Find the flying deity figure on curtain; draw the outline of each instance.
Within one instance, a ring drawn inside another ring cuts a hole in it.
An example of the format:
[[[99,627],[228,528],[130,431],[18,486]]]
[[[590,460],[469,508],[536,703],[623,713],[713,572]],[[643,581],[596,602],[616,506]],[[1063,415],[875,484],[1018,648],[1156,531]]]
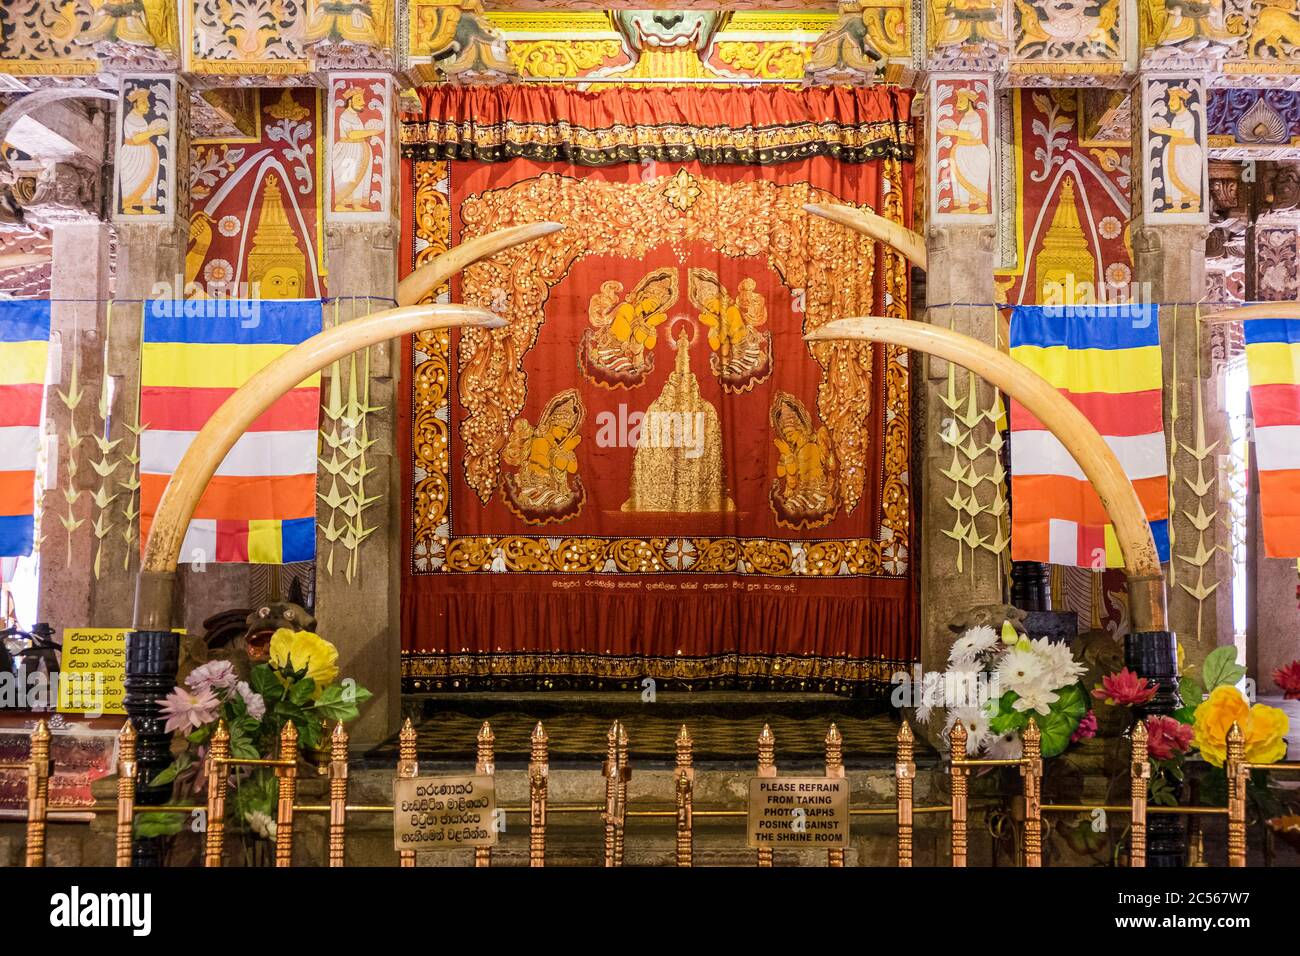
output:
[[[709,330],[708,340],[712,353],[710,360],[712,370],[719,379],[725,391],[732,393],[746,392],[771,376],[771,332],[759,328],[768,322],[765,302],[752,278],[743,278],[734,297],[729,293],[715,273],[707,269],[690,269],[688,273],[689,298],[700,310],[699,321]]]
[[[830,433],[825,426],[815,427],[805,407],[796,397],[778,390],[770,410],[770,420],[778,453],[777,476],[770,489],[769,500],[780,526],[795,528],[817,527],[831,521],[839,507],[836,492],[838,466]]]
[[[1183,87],[1174,86],[1169,89],[1167,100],[1169,112],[1168,119],[1162,124],[1158,119],[1150,124],[1151,134],[1163,138],[1162,161],[1159,167],[1164,185],[1165,212],[1195,212],[1201,209],[1202,147],[1197,141],[1197,115],[1188,104],[1191,93]]]
[[[532,525],[564,520],[578,514],[585,500],[585,491],[578,473],[578,462],[575,450],[581,439],[580,429],[585,416],[585,408],[576,389],[567,389],[553,396],[544,407],[536,427],[521,418],[515,420],[512,433],[503,453],[505,463],[516,468],[516,472],[505,479],[503,494],[507,505],[514,514]]]
[[[627,296],[623,296],[623,284],[616,280],[605,281],[589,303],[589,329],[585,330],[579,346],[580,365],[585,375],[593,382],[611,387],[634,387],[642,383],[654,367],[654,350],[657,343],[657,328],[667,319],[667,312],[676,302],[679,295],[677,270],[668,268],[654,270],[646,275]]]
[[[155,140],[167,134],[170,126],[165,118],[148,119],[151,108],[151,95],[148,89],[139,86],[126,95],[132,110],[122,120],[122,143],[119,148],[116,166],[119,172],[121,211],[127,215],[153,215],[158,213],[159,171],[161,155]]]
[[[991,152],[985,133],[985,119],[979,108],[979,92],[968,89],[957,89],[955,97],[956,123],[938,124],[938,132],[952,140],[949,178],[953,195],[953,213],[984,214],[991,212],[990,196],[992,161]]]
[[[366,107],[366,89],[355,85],[345,89],[341,95],[342,110],[335,121],[335,142],[331,149],[331,168],[334,211],[368,211],[372,209],[371,199],[374,159],[371,141],[385,136],[384,122],[378,118],[365,123],[360,116]]]

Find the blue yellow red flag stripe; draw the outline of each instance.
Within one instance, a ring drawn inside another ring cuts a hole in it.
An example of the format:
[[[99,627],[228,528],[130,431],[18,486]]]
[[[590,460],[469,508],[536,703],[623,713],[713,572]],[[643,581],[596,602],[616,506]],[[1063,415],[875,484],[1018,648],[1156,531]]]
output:
[[[0,553],[0,557],[26,556],[32,553],[35,533],[35,513],[36,467],[40,442],[51,313],[49,300],[0,300],[0,451]]]

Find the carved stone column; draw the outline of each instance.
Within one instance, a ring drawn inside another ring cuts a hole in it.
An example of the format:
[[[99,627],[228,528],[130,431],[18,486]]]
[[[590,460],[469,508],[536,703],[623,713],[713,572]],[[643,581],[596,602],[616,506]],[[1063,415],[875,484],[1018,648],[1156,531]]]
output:
[[[994,475],[999,464],[994,419],[982,414],[996,407],[993,387],[942,360],[913,353],[913,395],[920,424],[922,665],[925,670],[942,670],[951,644],[948,623],[978,605],[1002,603],[1005,514],[997,515],[999,498],[1006,502],[1001,483],[977,476]],[[927,235],[926,320],[965,333],[993,346],[996,341],[997,315],[994,306],[995,231],[994,116],[996,101],[992,76],[972,74],[933,75],[928,82],[929,229]]]
[[[323,461],[319,476],[316,611],[323,634],[339,647],[341,671],[375,693],[350,733],[354,745],[370,746],[397,731],[400,700],[400,630],[401,524],[400,449],[394,446],[396,388],[400,343],[394,339],[325,371],[322,381],[325,408]],[[399,221],[396,210],[397,174],[395,89],[391,75],[377,72],[331,73],[328,86],[329,147],[326,248],[330,300],[324,318],[328,325],[392,306],[396,288]],[[354,393],[361,410],[346,408]]]

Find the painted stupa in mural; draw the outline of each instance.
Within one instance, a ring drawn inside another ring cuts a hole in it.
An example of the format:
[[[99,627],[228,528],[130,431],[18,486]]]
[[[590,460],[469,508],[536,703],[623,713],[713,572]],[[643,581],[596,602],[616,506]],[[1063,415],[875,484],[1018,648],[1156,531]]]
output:
[[[689,339],[683,331],[675,340],[676,358],[675,367],[659,395],[648,407],[641,425],[630,485],[630,498],[621,506],[624,512],[664,512],[687,513],[734,511],[736,506],[727,491],[722,458],[722,433],[717,411],[701,394],[698,379],[690,369]]]

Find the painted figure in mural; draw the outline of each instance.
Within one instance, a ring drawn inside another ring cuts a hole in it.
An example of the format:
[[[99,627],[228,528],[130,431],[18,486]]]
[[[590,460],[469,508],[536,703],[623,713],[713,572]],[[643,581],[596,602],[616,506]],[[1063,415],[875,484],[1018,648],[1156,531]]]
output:
[[[997,0],[929,0],[930,46],[936,49],[953,46],[989,51],[993,51],[1003,46],[1007,40],[1001,24],[1001,3]]]
[[[121,212],[125,215],[155,215],[160,211],[157,205],[160,181],[161,153],[155,140],[166,135],[170,129],[166,118],[148,119],[152,104],[150,91],[144,87],[136,87],[126,97],[132,108],[122,120],[122,139],[116,162],[119,178]]]
[[[764,380],[771,374],[771,333],[760,329],[767,321],[767,307],[754,279],[748,277],[741,280],[734,298],[711,269],[688,269],[688,285],[690,300],[700,309],[699,322],[708,329],[708,341],[712,351],[711,368],[727,392],[745,392]]]
[[[306,31],[306,42],[310,44],[325,42],[338,43],[344,42],[379,47],[384,44],[381,32],[385,9],[385,0],[319,0],[312,4]]]
[[[1053,56],[1119,55],[1119,33],[1116,27],[1119,14],[1119,0],[1015,0],[1020,28],[1017,54],[1041,54]]]
[[[1144,44],[1156,48],[1176,48],[1180,51],[1194,53],[1223,51],[1235,42],[1234,32],[1228,28],[1223,0],[1142,0],[1142,32]]]
[[[165,0],[92,0],[89,23],[86,29],[78,38],[77,42],[83,44],[103,42],[114,42],[134,46],[147,46],[174,51],[177,47],[175,4]]]
[[[303,297],[306,284],[307,261],[287,216],[278,177],[268,174],[261,200],[261,216],[253,236],[252,246],[247,258],[248,278],[254,291],[252,297],[266,299],[290,299]]]
[[[990,194],[992,159],[985,128],[985,118],[980,107],[980,94],[975,90],[959,88],[955,96],[956,123],[938,123],[938,132],[952,140],[949,168],[949,178],[953,195],[952,213],[986,214],[991,212]]]
[[[624,296],[622,282],[608,279],[590,300],[588,313],[591,328],[584,332],[579,348],[580,365],[587,377],[598,383],[616,387],[629,387],[641,384],[653,368],[658,327],[667,319],[667,312],[676,302],[679,296],[677,270],[663,267],[647,274],[628,295]]]
[[[380,139],[385,135],[383,119],[362,120],[361,114],[366,108],[366,88],[354,85],[343,91],[340,102],[343,107],[335,119],[335,142],[331,149],[331,171],[333,187],[333,210],[338,211],[367,211],[371,209],[371,191],[374,162],[371,140]]]
[[[831,436],[825,426],[815,428],[805,406],[791,394],[778,390],[770,410],[773,442],[778,451],[777,476],[770,489],[769,498],[779,524],[788,527],[813,527],[831,520],[837,507],[835,488],[837,465]]]
[[[505,481],[504,493],[507,505],[520,517],[532,524],[566,519],[578,513],[585,498],[575,450],[581,440],[580,428],[585,417],[585,408],[576,389],[567,389],[553,396],[544,407],[536,427],[521,418],[515,420],[512,433],[503,452],[503,460],[518,470]]]
[[[1193,93],[1182,87],[1174,86],[1169,89],[1167,99],[1169,114],[1165,125],[1156,120],[1149,125],[1152,136],[1161,138],[1162,142],[1157,151],[1160,156],[1159,168],[1164,188],[1164,212],[1178,212],[1199,211],[1201,207],[1201,192],[1203,149],[1197,140],[1198,116],[1188,103]]]

